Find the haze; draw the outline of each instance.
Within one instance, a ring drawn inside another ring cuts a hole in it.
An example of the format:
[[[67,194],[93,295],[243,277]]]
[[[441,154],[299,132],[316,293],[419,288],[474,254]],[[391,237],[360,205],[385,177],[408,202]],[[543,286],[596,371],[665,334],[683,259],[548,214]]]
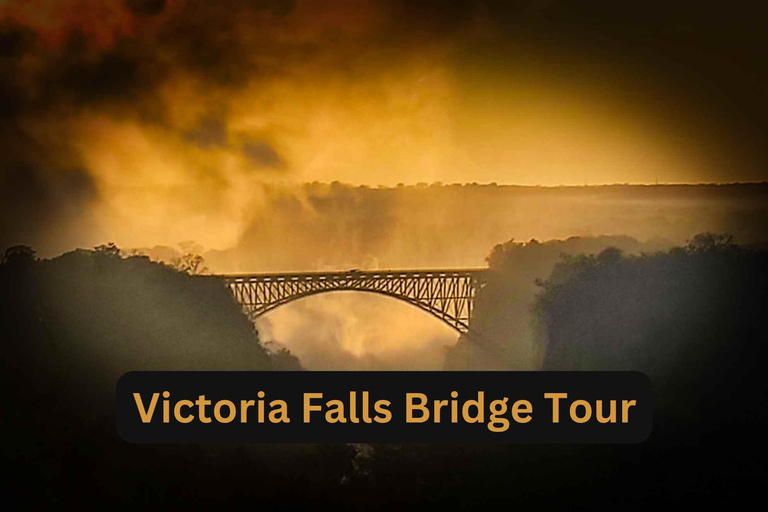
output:
[[[110,241],[125,249],[143,249],[160,257],[196,246],[212,272],[481,265],[493,246],[504,241],[623,234],[654,244],[681,243],[701,230],[729,231],[745,242],[762,240],[759,225],[764,188],[691,191],[673,188],[581,190],[582,185],[759,182],[768,178],[765,143],[768,99],[761,88],[766,76],[766,37],[761,16],[750,7],[728,8],[645,2],[641,7],[599,1],[577,8],[558,1],[464,1],[458,2],[355,0],[324,2],[278,0],[205,2],[150,0],[3,1],[0,11],[0,246],[28,244],[45,257]],[[312,335],[359,358],[366,356],[353,339],[378,347],[374,367],[418,337],[433,352],[456,338],[439,325],[419,324],[407,313],[339,297],[322,302],[327,322]],[[287,334],[285,325],[300,325],[315,306],[299,304],[261,328],[279,341],[311,335],[301,326]],[[360,322],[342,314],[356,308],[358,316],[382,318],[382,329],[400,317],[406,327],[383,338],[361,332]],[[533,186],[541,189],[467,186],[472,183]]]

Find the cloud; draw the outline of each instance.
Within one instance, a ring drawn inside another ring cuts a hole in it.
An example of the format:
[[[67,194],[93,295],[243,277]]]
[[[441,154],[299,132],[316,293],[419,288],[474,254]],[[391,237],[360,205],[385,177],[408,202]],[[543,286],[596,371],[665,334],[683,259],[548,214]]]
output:
[[[318,139],[311,135],[307,146],[305,129],[327,115],[326,106],[348,85],[359,88],[348,114],[370,102],[369,86],[380,81],[379,72],[401,65],[399,59],[386,64],[394,40],[382,39],[382,33],[391,30],[389,9],[377,1],[349,0],[327,4],[275,0],[202,2],[186,1],[54,1],[36,6],[13,0],[0,7],[0,131],[3,135],[0,172],[8,194],[17,196],[12,209],[6,204],[2,212],[25,220],[11,231],[6,227],[0,236],[35,245],[66,248],[69,244],[88,244],[103,235],[119,238],[129,224],[149,237],[148,243],[176,243],[163,237],[195,238],[195,233],[181,233],[175,218],[205,218],[240,217],[247,204],[253,205],[254,186],[241,184],[255,174],[269,179],[276,168],[303,180],[329,157],[317,152]],[[73,240],[50,242],[60,236],[47,220],[65,217],[79,223],[79,235]],[[207,245],[225,245],[238,235],[204,237]],[[142,228],[139,211],[158,215]],[[73,176],[87,187],[82,190],[67,184]],[[302,117],[290,111],[293,105],[306,109]],[[301,107],[314,89],[322,94]],[[67,194],[43,194],[43,190],[70,190]],[[208,233],[228,232],[205,226]],[[194,191],[194,185],[212,188]],[[394,98],[379,107],[385,110]]]
[[[295,0],[52,0],[35,2],[10,0],[0,6],[0,246],[28,242],[45,255],[113,240],[123,247],[172,246],[190,238],[211,250],[212,267],[231,270],[479,265],[492,245],[510,236],[563,236],[632,230],[644,237],[651,228],[617,206],[612,221],[590,209],[591,200],[569,202],[569,218],[562,218],[546,197],[500,201],[494,188],[463,187],[383,189],[334,185],[276,186],[269,180],[347,182],[357,184],[490,181],[541,184],[625,181],[686,181],[766,178],[765,137],[768,102],[760,87],[766,76],[764,17],[752,11],[645,3],[642,9],[605,1],[576,10],[564,2],[399,0]],[[370,333],[344,313],[355,307],[331,298],[280,313],[297,317],[278,324],[302,326],[279,336],[317,355],[324,346],[348,366],[390,367],[415,346],[412,338],[443,340],[446,334],[427,332]],[[669,232],[693,234],[691,217],[652,210]],[[358,319],[380,314],[384,327],[397,322],[398,309],[361,302]],[[419,346],[425,366],[436,360],[442,341]],[[368,348],[348,346],[356,338],[369,340]],[[388,338],[393,346],[376,346]]]
[[[242,149],[244,155],[257,166],[263,166],[278,169],[284,167],[284,163],[277,152],[266,142],[247,142],[243,144]]]
[[[657,16],[662,4],[652,2],[638,13],[610,3],[576,12],[561,2],[469,2],[345,0],[330,2],[265,0],[246,1],[58,0],[35,2],[12,0],[0,4],[0,171],[4,183],[23,183],[20,172],[41,189],[58,190],[72,173],[86,173],[88,188],[53,201],[39,194],[27,200],[16,199],[13,214],[24,219],[67,217],[81,223],[76,237],[57,246],[86,245],[105,235],[131,243],[140,235],[150,238],[139,245],[175,243],[201,232],[207,246],[223,247],[236,242],[259,213],[252,209],[260,193],[250,180],[343,181],[357,184],[488,181],[553,184],[568,183],[765,179],[766,153],[762,145],[768,102],[757,86],[767,74],[759,49],[766,36],[752,11],[664,8],[671,16]],[[15,231],[15,241],[45,242],[48,223],[31,221]],[[206,219],[229,219],[226,229],[216,229]],[[8,196],[28,193],[6,188]],[[49,237],[62,238],[58,228]]]
[[[225,147],[227,143],[227,138],[226,127],[223,121],[219,119],[209,117],[201,119],[196,127],[186,133],[187,140],[199,147],[203,149],[219,147],[217,148]]]
[[[280,345],[288,347],[309,370],[438,370],[442,368],[446,347],[455,344],[458,335],[451,329],[426,313],[396,300],[371,294],[337,292],[303,299],[277,309],[258,319],[256,324],[262,340],[274,340]]]
[[[162,12],[166,5],[166,0],[125,0],[125,3],[129,11],[136,16],[154,16]]]

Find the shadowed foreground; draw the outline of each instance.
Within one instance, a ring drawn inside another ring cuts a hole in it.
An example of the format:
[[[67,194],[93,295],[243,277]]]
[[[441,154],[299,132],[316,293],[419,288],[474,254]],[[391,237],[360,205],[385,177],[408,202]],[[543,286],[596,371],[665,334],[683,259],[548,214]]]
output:
[[[612,248],[593,256],[567,256],[540,285],[533,306],[535,334],[544,347],[545,370],[641,370],[650,376],[655,388],[657,408],[652,438],[638,445],[599,446],[451,445],[303,445],[151,446],[129,445],[116,438],[113,409],[114,383],[124,371],[144,369],[278,369],[297,366],[288,354],[273,355],[260,345],[254,329],[219,279],[185,274],[141,258],[124,258],[108,251],[76,251],[50,261],[36,261],[22,251],[7,257],[0,269],[0,317],[3,327],[3,457],[14,469],[5,482],[8,491],[26,496],[27,503],[107,503],[120,501],[151,506],[183,502],[197,507],[215,503],[250,504],[265,508],[306,504],[382,510],[437,501],[467,507],[500,502],[524,506],[646,509],[662,500],[683,503],[738,503],[756,496],[767,483],[768,461],[760,449],[768,419],[764,378],[768,254],[734,245],[724,238],[710,235],[698,237],[686,247],[644,256],[626,256]]]

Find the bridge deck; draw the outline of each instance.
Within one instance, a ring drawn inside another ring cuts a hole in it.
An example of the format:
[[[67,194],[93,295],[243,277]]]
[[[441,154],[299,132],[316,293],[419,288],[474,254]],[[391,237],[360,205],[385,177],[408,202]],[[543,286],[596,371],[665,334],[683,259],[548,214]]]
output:
[[[376,278],[397,277],[395,278],[412,277],[418,278],[427,277],[448,277],[471,276],[478,277],[483,275],[488,270],[483,268],[459,268],[455,269],[443,269],[371,270],[323,271],[287,272],[237,273],[231,274],[220,274],[219,276],[231,281],[240,280],[292,280],[306,278],[310,279],[321,278],[340,278],[351,279],[357,277]]]

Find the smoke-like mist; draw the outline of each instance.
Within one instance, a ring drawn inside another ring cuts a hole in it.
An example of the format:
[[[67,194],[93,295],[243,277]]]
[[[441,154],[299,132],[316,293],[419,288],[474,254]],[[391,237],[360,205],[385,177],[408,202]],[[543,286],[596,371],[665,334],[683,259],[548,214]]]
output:
[[[262,341],[275,341],[291,350],[306,368],[318,370],[386,370],[390,369],[439,370],[443,367],[447,347],[456,344],[457,333],[440,321],[411,306],[386,297],[350,292],[341,292],[301,300],[278,309],[256,321]]]
[[[521,369],[536,367],[540,362],[540,348],[529,330],[527,309],[536,291],[534,280],[546,278],[561,254],[596,253],[608,246],[617,246],[629,253],[652,252],[683,244],[696,233],[708,231],[733,233],[741,242],[766,244],[765,226],[767,185],[535,188],[468,185],[376,188],[313,184],[299,187],[271,187],[265,190],[264,217],[251,223],[237,246],[224,251],[204,251],[207,266],[213,272],[250,272],[410,268],[483,267],[496,244],[513,239],[521,242],[626,233],[623,237],[574,240],[542,247],[513,257],[504,273],[518,276],[514,289],[503,289],[503,307],[517,315],[502,325],[492,319],[486,329],[493,330],[493,339],[509,347],[510,364]],[[352,293],[319,295],[279,308],[259,320],[262,339],[288,346],[308,368],[434,368],[442,366],[447,346],[455,345],[457,335],[435,319],[411,307],[388,298]],[[140,251],[167,262],[185,252],[203,252],[186,244],[178,248],[160,246]],[[484,354],[492,359],[499,354]]]
[[[700,6],[694,11],[651,2],[643,12],[626,12],[610,3],[576,13],[558,2],[462,2],[351,0],[330,3],[286,0],[233,1],[91,0],[36,2],[9,0],[0,5],[0,132],[2,154],[3,244],[29,243],[46,256],[112,239],[121,246],[151,246],[193,239],[209,248],[222,250],[237,244],[254,221],[267,220],[272,211],[264,208],[264,182],[340,181],[368,185],[426,182],[490,182],[553,185],[628,182],[687,182],[765,179],[765,153],[758,134],[764,133],[767,101],[751,89],[764,69],[758,65],[763,31],[749,10],[714,11]],[[604,39],[626,52],[606,52]],[[669,65],[676,59],[687,62],[685,67]],[[716,28],[724,37],[710,38]]]
[[[179,243],[192,241],[204,248],[207,267],[214,272],[365,268],[482,266],[492,247],[504,241],[622,233],[643,240],[661,238],[678,243],[704,230],[734,233],[741,242],[761,240],[764,188],[510,188],[491,186],[396,186],[400,183],[513,183],[535,185],[619,183],[756,181],[766,179],[765,136],[768,102],[757,86],[765,74],[763,18],[751,9],[686,8],[653,1],[630,11],[613,2],[599,2],[578,12],[561,2],[347,0],[335,2],[292,1],[90,0],[33,2],[9,0],[0,5],[0,247],[28,243],[43,257],[107,242],[171,258]],[[418,350],[428,368],[450,336],[439,324],[418,321],[396,303],[321,297],[273,313],[274,337],[313,358],[306,346],[336,348],[341,366],[390,367],[415,338],[427,340]],[[372,316],[383,320],[376,329],[355,320]],[[351,345],[354,338],[366,339],[366,350]],[[309,324],[292,317],[326,319]]]

